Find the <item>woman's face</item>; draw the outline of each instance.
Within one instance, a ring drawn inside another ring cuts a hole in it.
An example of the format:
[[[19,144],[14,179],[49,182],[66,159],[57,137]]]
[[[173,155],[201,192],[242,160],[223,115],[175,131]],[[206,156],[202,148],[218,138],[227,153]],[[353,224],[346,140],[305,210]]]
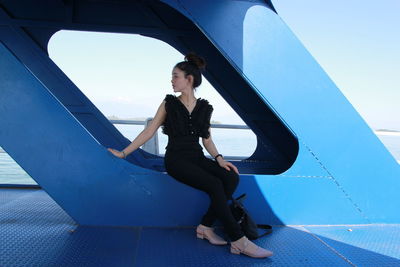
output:
[[[181,92],[192,88],[191,76],[189,74],[186,78],[184,72],[178,68],[174,68],[172,72],[172,79],[171,81],[174,92]]]

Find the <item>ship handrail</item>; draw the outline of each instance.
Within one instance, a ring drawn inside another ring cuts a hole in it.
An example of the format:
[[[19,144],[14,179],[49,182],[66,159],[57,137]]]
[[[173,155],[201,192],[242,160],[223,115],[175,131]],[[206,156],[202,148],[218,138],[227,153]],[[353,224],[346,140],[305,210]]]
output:
[[[148,118],[144,120],[117,119],[109,119],[110,123],[114,125],[142,125],[146,127],[152,119],[152,117]],[[144,151],[160,156],[163,156],[163,154],[160,154],[158,148],[158,133],[156,132],[152,138],[142,146]],[[246,130],[251,129],[246,125],[230,124],[212,123],[210,125],[211,128],[230,129],[244,129]],[[241,160],[247,157],[235,156],[228,156],[223,157],[229,160]],[[372,131],[377,135],[389,135],[385,131],[377,130]],[[0,153],[6,153],[1,147],[0,148]],[[400,160],[396,161],[400,164]],[[398,135],[397,132],[394,133]]]
[[[131,125],[146,125],[146,121],[149,120],[153,119],[151,118],[149,118],[145,120],[123,120],[117,119],[119,120],[113,119],[109,120],[112,124]],[[236,129],[251,129],[246,125],[228,124],[212,123],[210,124],[211,128],[217,128]]]
[[[109,119],[110,123],[114,125],[143,125],[145,128],[153,118],[149,117],[148,119],[142,120],[117,119]],[[152,138],[143,145],[142,149],[148,152],[159,156],[163,156],[163,154],[160,154],[158,148],[158,133],[156,132]],[[211,128],[228,129],[242,129],[246,130],[251,129],[246,125],[228,124],[212,123],[210,125]],[[224,158],[231,160],[240,160],[248,157],[234,156],[230,156],[228,155]],[[0,153],[6,153],[1,147],[0,148]]]
[[[158,130],[152,138],[147,141],[142,147],[143,150],[149,153],[159,156],[164,156],[159,151],[158,138]],[[115,125],[117,124],[122,125],[142,125],[146,128],[149,124],[153,118],[151,117],[144,120],[137,120],[115,119],[109,119],[110,122]],[[228,129],[238,129],[247,130],[251,129],[246,125],[228,124],[215,123],[211,123],[210,126],[211,128]],[[224,158],[228,160],[243,160],[249,157],[224,155]]]

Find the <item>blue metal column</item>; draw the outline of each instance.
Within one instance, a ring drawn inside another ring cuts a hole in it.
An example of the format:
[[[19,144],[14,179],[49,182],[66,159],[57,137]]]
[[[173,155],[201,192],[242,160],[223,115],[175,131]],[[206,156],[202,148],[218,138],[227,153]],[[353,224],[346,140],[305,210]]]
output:
[[[0,126],[0,144],[24,169],[74,220],[83,225],[132,225],[163,226],[192,225],[198,220],[199,212],[206,209],[207,202],[205,196],[193,189],[189,189],[170,178],[166,174],[144,169],[113,156],[92,136],[39,80],[0,42]],[[183,209],[185,217],[180,216]],[[186,200],[182,207],[182,198]]]
[[[300,154],[295,164],[285,174],[273,177],[258,175],[254,177],[260,184],[261,190],[265,190],[265,197],[279,217],[286,223],[301,223],[326,222],[337,223],[340,217],[349,223],[373,222],[398,223],[400,219],[399,207],[400,199],[397,189],[400,184],[400,167],[376,136],[318,64],[275,12],[270,9],[264,1],[216,1],[164,0],[194,22],[227,59],[248,79],[261,99],[270,105],[296,134],[301,144]],[[342,204],[333,210],[329,210],[344,199],[347,201],[347,207],[354,212],[353,217],[343,213]],[[336,199],[330,197],[335,190],[338,194]],[[331,184],[329,188],[322,184]]]

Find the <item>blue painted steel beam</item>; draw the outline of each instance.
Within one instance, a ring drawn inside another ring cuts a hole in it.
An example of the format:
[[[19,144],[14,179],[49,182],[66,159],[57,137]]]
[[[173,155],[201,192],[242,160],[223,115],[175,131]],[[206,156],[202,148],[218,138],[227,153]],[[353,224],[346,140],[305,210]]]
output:
[[[368,126],[322,69],[278,16],[262,3],[256,4],[252,2],[239,1],[179,1],[165,1],[179,10],[196,23],[202,31],[226,57],[230,59],[251,82],[260,97],[270,105],[296,134],[302,146],[306,148],[300,151],[308,151],[314,159],[305,161],[298,161],[292,166],[293,170],[299,165],[306,167],[317,162],[360,215],[372,222],[398,222],[400,217],[397,211],[400,200],[395,188],[399,186],[400,168],[394,159]],[[290,168],[285,174],[294,175]]]

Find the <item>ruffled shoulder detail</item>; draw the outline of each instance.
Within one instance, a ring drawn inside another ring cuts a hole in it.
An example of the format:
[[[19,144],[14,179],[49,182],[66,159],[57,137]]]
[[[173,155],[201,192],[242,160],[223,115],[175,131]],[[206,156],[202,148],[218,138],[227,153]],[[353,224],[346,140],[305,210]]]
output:
[[[179,107],[179,102],[178,104],[179,98],[178,100],[177,96],[171,94],[167,94],[164,100],[166,102],[165,107],[165,108],[168,114],[168,110],[169,111],[175,110],[178,105]]]
[[[199,136],[203,138],[209,138],[210,134],[209,130],[211,118],[213,110],[213,108],[211,104],[205,99],[198,99],[202,102],[199,103],[200,105],[197,116],[197,123],[199,127]]]
[[[162,129],[162,133],[173,136],[179,134],[177,133],[185,132],[184,122],[182,118],[183,114],[179,113],[179,109],[177,101],[179,101],[176,96],[171,94],[167,94],[164,100],[165,100],[165,109],[167,113],[166,119],[165,120],[161,127]]]
[[[167,94],[164,100],[167,102],[172,100],[176,98],[177,97],[171,94]]]

